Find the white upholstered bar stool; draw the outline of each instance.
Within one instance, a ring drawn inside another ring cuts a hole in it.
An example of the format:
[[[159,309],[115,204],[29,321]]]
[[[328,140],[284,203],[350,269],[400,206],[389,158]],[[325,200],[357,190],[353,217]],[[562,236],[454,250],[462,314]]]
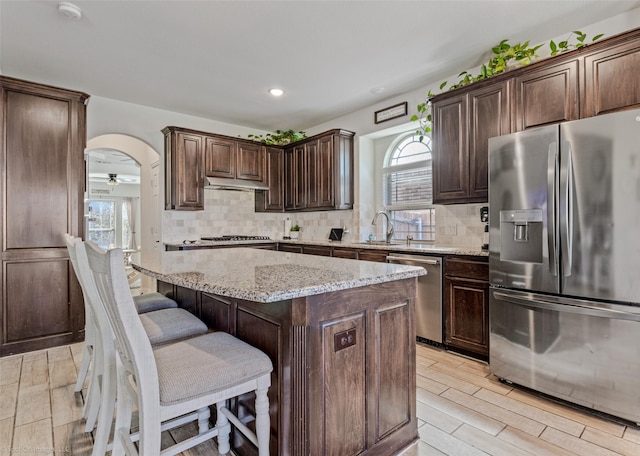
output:
[[[153,349],[138,318],[128,287],[121,250],[115,249],[105,253],[85,242],[86,252],[100,297],[106,309],[115,337],[117,352],[117,406],[116,425],[112,455],[118,456],[124,452],[129,455],[175,455],[217,435],[219,453],[226,454],[229,450],[230,422],[258,447],[258,456],[268,456],[270,429],[267,391],[270,385],[270,374],[273,368],[269,357],[259,350],[224,332],[215,332]],[[170,420],[182,422],[188,419],[199,420],[199,434],[160,452],[160,436],[162,427]],[[226,407],[227,400],[249,392],[255,392],[255,434]],[[139,444],[137,449],[130,434],[131,412],[134,401],[139,409]],[[214,428],[208,429],[209,404],[217,407],[217,422]]]
[[[83,388],[90,364],[93,358],[93,343],[95,336],[95,330],[91,323],[93,319],[90,314],[91,311],[90,306],[85,306],[85,337],[83,347],[83,353],[81,366],[78,375],[74,391],[79,393]],[[172,299],[158,292],[152,292],[134,296],[133,299],[137,310],[139,314],[170,308],[177,308],[178,304]]]
[[[107,451],[108,439],[111,429],[115,402],[116,386],[115,348],[113,335],[106,312],[98,294],[93,277],[90,271],[82,239],[64,235],[72,265],[82,289],[88,313],[87,326],[91,326],[94,334],[92,349],[93,355],[93,367],[86,404],[89,411],[85,431],[90,432],[94,427],[97,419],[98,424],[94,440],[93,455],[102,455]],[[137,315],[151,344],[158,345],[205,334],[209,330],[204,323],[184,309],[176,308],[167,308]]]

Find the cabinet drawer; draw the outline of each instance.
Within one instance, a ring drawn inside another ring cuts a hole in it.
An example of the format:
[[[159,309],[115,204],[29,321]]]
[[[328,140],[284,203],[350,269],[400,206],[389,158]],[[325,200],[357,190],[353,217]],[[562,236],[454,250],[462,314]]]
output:
[[[358,253],[356,250],[347,248],[333,248],[333,252],[332,256],[334,257],[350,259],[357,259],[358,257]]]
[[[462,277],[488,281],[489,277],[489,266],[487,261],[472,259],[451,258],[445,260],[445,275],[448,276]]]

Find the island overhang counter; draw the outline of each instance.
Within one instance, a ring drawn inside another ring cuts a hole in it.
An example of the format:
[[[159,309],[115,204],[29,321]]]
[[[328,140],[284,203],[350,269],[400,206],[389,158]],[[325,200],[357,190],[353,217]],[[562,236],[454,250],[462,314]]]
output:
[[[271,425],[271,455],[393,455],[417,440],[415,356],[415,298],[417,277],[426,273],[424,269],[416,267],[243,248],[234,249],[164,252],[157,261],[134,264],[135,269],[158,280],[158,290],[173,297],[179,304],[199,317],[213,330],[226,331],[264,351],[273,361],[272,385],[269,392]],[[255,454],[255,449],[236,432],[231,446],[238,455]],[[252,414],[253,398],[246,396],[231,404],[243,416]]]

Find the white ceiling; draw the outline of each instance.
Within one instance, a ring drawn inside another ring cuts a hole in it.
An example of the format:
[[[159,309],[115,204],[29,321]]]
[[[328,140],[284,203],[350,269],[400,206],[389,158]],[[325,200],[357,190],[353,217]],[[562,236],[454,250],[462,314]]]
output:
[[[487,51],[501,40],[541,42],[640,6],[640,1],[602,0],[568,0],[366,1],[74,1],[83,10],[82,20],[74,22],[57,13],[57,1],[0,0],[0,72],[7,75],[86,92],[92,95],[116,99],[264,130],[309,128],[342,115],[477,66],[488,57]],[[276,99],[266,93],[272,86],[285,89],[285,95]],[[370,92],[375,87],[386,88],[380,95]]]

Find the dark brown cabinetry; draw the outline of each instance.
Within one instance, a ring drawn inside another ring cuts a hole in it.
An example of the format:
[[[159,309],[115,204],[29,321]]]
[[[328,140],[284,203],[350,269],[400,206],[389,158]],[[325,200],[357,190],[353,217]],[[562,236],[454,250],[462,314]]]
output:
[[[296,244],[278,243],[278,251],[296,253],[300,253],[323,256],[330,256],[338,258],[355,259],[364,261],[385,262],[390,251],[377,249],[359,249],[347,247],[336,247],[321,245]]]
[[[283,456],[296,455],[393,455],[417,439],[415,387],[415,326],[409,323],[415,319],[415,279],[401,280],[270,303],[259,303],[188,290],[159,281],[159,290],[170,291],[180,304],[198,310],[197,314],[212,329],[228,332],[265,352],[274,365],[269,391],[270,419],[270,454]],[[231,442],[233,453],[240,455],[255,455],[255,447],[247,443],[239,433],[234,433]],[[255,396],[247,394],[232,402],[241,419],[249,416]],[[341,348],[335,344],[348,330],[354,338],[354,344]]]
[[[586,102],[584,108],[584,117],[588,117],[606,113],[630,107],[640,107],[640,53],[640,37],[636,36],[633,40],[590,53],[585,58],[585,94]],[[639,31],[636,35],[640,35]]]
[[[0,76],[0,86],[2,130],[0,144],[2,207],[1,228],[2,280],[0,318],[0,356],[50,347],[82,340],[84,324],[83,298],[69,261],[64,236],[65,232],[82,237],[84,230],[83,194],[84,190],[84,162],[83,153],[86,142],[85,104],[89,97],[85,94]]]
[[[433,102],[433,115],[434,129],[433,133],[434,157],[434,203],[439,204],[462,202],[479,202],[486,201],[488,193],[488,138],[510,132],[509,115],[509,96],[508,85],[505,81],[481,87],[463,94]]]
[[[445,344],[450,347],[460,349],[484,357],[488,357],[489,340],[489,301],[488,264],[485,258],[461,258],[454,257],[445,259],[445,290],[444,297],[445,319]]]
[[[640,28],[567,53],[541,60],[530,65],[432,97],[433,130],[432,134],[434,157],[433,165],[434,187],[434,204],[484,202],[488,201],[488,138],[530,128],[588,117],[619,110],[640,107],[640,80],[637,76],[640,72]]]
[[[284,149],[284,178],[285,182],[284,189],[284,205],[285,211],[293,211],[306,208],[307,196],[306,148],[304,144],[298,144],[295,146]]]
[[[269,191],[264,191],[256,192],[255,197],[255,210],[259,212],[267,211],[282,212],[284,208],[284,152],[281,148],[271,147],[266,147],[265,156],[265,173],[266,181],[269,187]]]
[[[567,61],[552,65],[548,65],[522,73],[513,79],[514,89],[514,118],[515,122],[514,131],[520,131],[539,126],[579,119],[579,90],[578,83],[579,63],[578,59]]]
[[[205,175],[211,177],[234,178],[262,182],[263,178],[263,171],[264,153],[263,146],[258,143],[238,140],[233,140],[226,137],[214,135],[203,135],[205,144],[204,163]]]
[[[173,127],[168,127],[162,130],[165,135],[165,208],[169,210],[202,210],[204,206],[204,138],[200,135],[178,130]]]
[[[353,205],[353,141],[354,133],[344,130],[332,130],[285,147],[284,152],[283,168],[284,182],[283,189],[284,211],[299,211],[336,210],[351,209]],[[263,201],[264,196],[256,194],[256,210],[263,211],[280,209],[267,209]],[[270,185],[269,193],[278,191],[277,186]],[[267,174],[267,181],[271,182],[270,176]]]
[[[298,245],[290,244],[279,243],[278,246],[278,251],[293,253],[303,253],[303,249],[302,245]]]
[[[169,210],[204,210],[204,186],[206,177],[232,178],[260,182],[264,180],[265,147],[260,143],[176,127],[167,127],[162,130],[165,137],[165,208]]]
[[[328,256],[328,257],[332,256],[332,248],[324,246],[304,245],[302,249],[302,253],[312,255],[324,256]]]

